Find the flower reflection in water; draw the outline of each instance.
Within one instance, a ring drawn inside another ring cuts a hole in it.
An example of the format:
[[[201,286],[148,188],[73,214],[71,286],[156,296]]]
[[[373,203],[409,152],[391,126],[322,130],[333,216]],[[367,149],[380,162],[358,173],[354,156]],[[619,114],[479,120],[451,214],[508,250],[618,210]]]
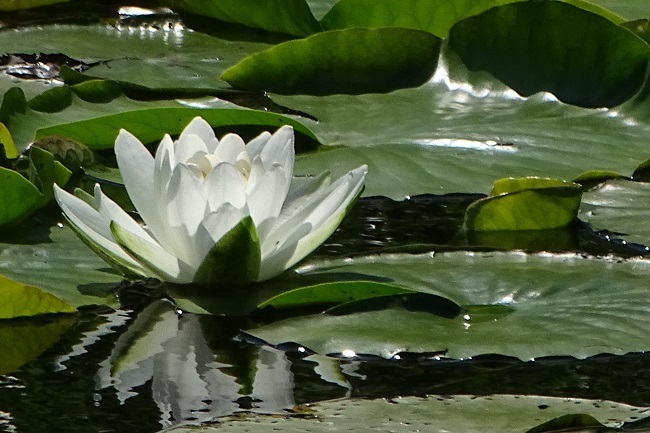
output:
[[[158,301],[141,312],[130,326],[118,339],[109,358],[102,362],[96,380],[98,389],[113,388],[121,404],[127,404],[128,399],[138,394],[138,388],[151,381],[152,396],[161,414],[160,423],[165,427],[181,422],[199,422],[245,410],[263,413],[277,413],[294,405],[294,386],[291,362],[282,351],[269,347],[259,346],[256,361],[248,363],[250,371],[241,372],[230,363],[219,359],[228,353],[216,354],[204,336],[200,316],[189,314],[179,315],[171,304],[165,301]]]

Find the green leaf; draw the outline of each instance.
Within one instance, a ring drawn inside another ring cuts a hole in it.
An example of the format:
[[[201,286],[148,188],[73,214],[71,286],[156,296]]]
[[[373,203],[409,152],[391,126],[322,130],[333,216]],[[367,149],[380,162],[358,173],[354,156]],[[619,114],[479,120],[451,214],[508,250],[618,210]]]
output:
[[[18,370],[21,366],[34,359],[57,342],[64,333],[68,329],[76,322],[74,316],[66,315],[60,315],[55,317],[22,319],[0,322],[0,351],[4,354],[0,358],[0,374],[4,375]]]
[[[650,158],[639,165],[634,171],[632,176],[633,180],[641,182],[650,182]]]
[[[650,261],[637,259],[633,260],[586,258],[579,254],[525,254],[521,252],[456,252],[419,255],[389,255],[353,259],[323,260],[310,263],[298,270],[303,278],[332,277],[344,269],[346,274],[368,279],[389,279],[391,284],[425,293],[438,295],[463,306],[499,306],[513,308],[487,320],[475,320],[476,313],[469,308],[466,316],[449,319],[426,313],[392,309],[339,316],[320,314],[285,320],[245,331],[271,344],[293,341],[320,354],[341,353],[346,350],[389,358],[400,352],[435,352],[447,350],[446,356],[457,360],[484,354],[498,354],[526,360],[546,356],[569,356],[584,358],[603,353],[618,354],[647,351],[649,346],[645,331],[650,324],[650,303],[645,285],[639,282],[650,272]]]
[[[440,0],[342,0],[334,5],[321,21],[323,28],[327,30],[356,27],[366,27],[370,28],[385,27],[402,27],[427,31],[441,38],[445,38],[453,24],[467,17],[478,14],[495,6],[512,3],[519,0],[456,0],[452,2]]]
[[[266,0],[262,2],[254,0],[221,0],[215,1],[193,0],[174,0],[173,7],[200,15],[216,18],[222,21],[244,25],[248,27],[300,37],[307,36],[320,31],[321,27],[312,14],[310,8],[304,0]]]
[[[38,206],[43,206],[50,202],[54,198],[53,185],[57,184],[62,187],[64,187],[72,175],[71,171],[55,159],[53,154],[41,148],[32,146],[29,151],[30,165],[30,180],[39,187],[42,195]]]
[[[0,226],[4,226],[14,224],[19,222],[31,214],[36,208],[43,197],[36,186],[20,174],[14,171],[0,166],[0,204]]]
[[[17,317],[34,316],[42,314],[63,313],[71,313],[77,311],[74,307],[52,295],[36,287],[23,284],[1,275],[0,276],[0,319],[8,319]]]
[[[238,224],[219,240],[208,253],[198,269],[194,277],[194,283],[209,285],[249,283],[256,280],[259,273],[261,261],[261,252],[256,230],[252,219],[250,216],[241,220]]]
[[[623,2],[619,0],[589,0],[589,2],[603,7],[616,13],[617,14],[622,16],[629,20],[647,18],[648,14],[648,5],[646,0],[627,0]]]
[[[486,396],[466,395],[437,395],[408,397],[339,399],[309,404],[308,417],[303,413],[286,414],[282,416],[248,413],[219,418],[218,424],[206,423],[200,426],[178,426],[164,430],[170,433],[216,433],[222,431],[237,433],[253,433],[275,430],[291,432],[324,433],[334,431],[352,431],[360,433],[391,432],[514,433],[520,433],[552,418],[556,418],[579,411],[590,417],[601,420],[599,432],[618,431],[621,424],[637,419],[646,409],[610,401],[507,394]]]
[[[616,179],[605,182],[595,189],[584,193],[579,215],[580,219],[590,224],[594,230],[607,230],[613,233],[609,236],[622,239],[626,242],[631,242],[650,247],[650,219],[648,215],[648,209],[650,209],[650,183],[633,182],[625,179]],[[640,249],[640,253],[648,253],[647,249]]]
[[[16,159],[19,155],[12,137],[9,131],[5,125],[0,122],[0,144],[3,148],[5,157],[9,159]]]
[[[280,294],[259,304],[258,308],[264,309],[269,307],[278,310],[319,306],[328,306],[342,304],[353,301],[378,297],[409,293],[413,293],[413,290],[405,289],[393,285],[368,281],[345,281],[343,282],[336,282],[326,283],[303,287],[291,290]]]
[[[118,303],[112,291],[123,278],[107,267],[104,262],[87,248],[68,227],[32,225],[15,230],[5,235],[0,243],[0,256],[4,258],[0,264],[0,274],[19,282],[36,287],[53,295],[64,302],[75,307],[90,305],[101,305],[114,306]]]
[[[40,7],[53,4],[62,3],[70,1],[71,0],[22,0],[18,1],[14,0],[0,0],[0,11],[13,11],[23,9],[27,9]]]
[[[582,173],[571,182],[581,184],[583,191],[588,190],[608,180],[621,179],[626,177],[617,172],[609,170],[589,170]]]
[[[305,39],[286,42],[246,58],[223,73],[220,78],[231,84],[234,88],[267,91],[283,94],[304,94],[323,95],[341,93],[357,94],[375,92],[387,92],[400,88],[417,86],[427,81],[433,73],[437,63],[441,40],[427,32],[400,28],[362,29],[357,28],[324,32]]]
[[[576,105],[588,107],[611,107],[621,104],[639,90],[644,80],[650,54],[650,46],[632,33],[602,17],[562,2],[546,1],[516,3],[494,8],[477,16],[468,18],[454,25],[450,32],[449,43],[471,70],[483,70],[489,72],[522,95],[528,96],[541,91],[551,92],[562,101]],[[543,31],[535,24],[545,22]]]
[[[569,225],[577,216],[582,193],[580,185],[573,183],[554,179],[536,178],[509,178],[496,181],[489,197],[475,201],[467,208],[465,218],[465,227],[469,230],[479,231],[540,230],[560,228]]]
[[[632,21],[621,24],[623,27],[628,29],[641,38],[647,43],[650,44],[650,19],[640,19]]]

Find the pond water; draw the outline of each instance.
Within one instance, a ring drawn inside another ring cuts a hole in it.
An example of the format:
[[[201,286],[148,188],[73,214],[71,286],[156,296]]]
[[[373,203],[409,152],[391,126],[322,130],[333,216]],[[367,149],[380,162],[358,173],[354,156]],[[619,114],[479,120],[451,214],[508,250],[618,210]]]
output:
[[[650,406],[650,355],[600,356],[580,361],[572,358],[544,358],[525,363],[509,357],[485,355],[461,362],[431,354],[402,354],[399,361],[361,355],[346,359],[317,355],[297,345],[268,346],[240,332],[256,324],[254,317],[220,317],[195,315],[178,310],[169,301],[158,299],[145,289],[153,283],[139,285],[124,284],[119,293],[123,308],[115,311],[104,308],[85,309],[78,315],[6,322],[0,329],[0,339],[23,338],[34,340],[31,344],[16,346],[25,351],[36,350],[41,339],[52,338],[59,341],[34,360],[0,378],[0,431],[39,432],[152,432],[183,422],[196,422],[244,411],[279,414],[300,404],[345,397],[382,398],[411,395],[504,394],[606,399],[638,406]],[[469,247],[459,230],[465,207],[477,197],[470,195],[426,196],[398,202],[378,197],[362,199],[337,232],[314,254],[318,257],[384,251],[400,246],[416,244],[416,248],[487,248],[481,245]],[[570,228],[571,249],[585,248],[608,253],[606,238],[588,231],[584,226]],[[562,240],[555,248],[567,248]],[[20,333],[21,326],[32,331]]]

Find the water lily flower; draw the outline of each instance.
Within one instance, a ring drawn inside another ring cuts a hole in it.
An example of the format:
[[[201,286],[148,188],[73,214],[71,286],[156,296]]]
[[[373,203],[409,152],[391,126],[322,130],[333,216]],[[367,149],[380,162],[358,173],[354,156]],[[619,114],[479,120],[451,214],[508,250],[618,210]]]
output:
[[[55,197],[71,226],[83,241],[101,257],[124,274],[151,277],[174,283],[242,283],[272,279],[297,264],[330,236],[361,192],[367,169],[365,164],[331,183],[329,173],[300,180],[293,178],[294,155],[294,133],[291,126],[283,126],[273,134],[266,131],[246,144],[239,135],[229,134],[218,140],[209,124],[199,116],[190,122],[175,142],[166,134],[153,157],[135,136],[122,129],[114,143],[117,161],[127,192],[145,225],[140,224],[95,186],[94,197],[80,190],[71,195],[55,185]]]

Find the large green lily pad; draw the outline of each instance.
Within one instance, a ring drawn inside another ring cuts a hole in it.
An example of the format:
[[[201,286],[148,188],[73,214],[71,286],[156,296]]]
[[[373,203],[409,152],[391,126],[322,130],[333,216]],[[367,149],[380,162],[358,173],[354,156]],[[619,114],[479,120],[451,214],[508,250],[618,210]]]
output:
[[[561,100],[576,105],[588,107],[616,106],[630,98],[639,89],[645,78],[650,52],[650,46],[634,34],[602,17],[566,3],[554,1],[515,3],[498,7],[456,23],[450,31],[449,43],[471,70],[486,70],[516,90],[520,95],[529,96],[540,91],[549,91]],[[544,23],[543,32],[537,24]]]
[[[400,352],[445,352],[448,357],[458,359],[494,353],[528,360],[543,356],[570,356],[581,358],[603,353],[620,354],[650,350],[644,330],[650,325],[650,307],[644,282],[650,271],[650,261],[587,258],[574,254],[479,253],[456,252],[424,255],[387,255],[312,263],[305,271],[306,277],[325,276],[339,272],[357,274],[366,278],[382,278],[402,287],[442,296],[462,306],[481,305],[502,305],[515,309],[508,314],[486,320],[468,307],[467,315],[449,319],[426,313],[392,309],[343,315],[320,314],[286,320],[246,331],[272,344],[294,341],[322,354],[339,353],[350,350],[356,353],[371,354],[389,358]]]
[[[342,93],[354,94],[391,91],[399,88],[417,86],[427,81],[435,71],[440,45],[440,39],[424,31],[395,27],[376,28],[378,29],[355,28],[322,32],[305,39],[286,42],[246,58],[223,73],[220,78],[238,89],[269,91],[282,94],[303,94],[322,95]]]

